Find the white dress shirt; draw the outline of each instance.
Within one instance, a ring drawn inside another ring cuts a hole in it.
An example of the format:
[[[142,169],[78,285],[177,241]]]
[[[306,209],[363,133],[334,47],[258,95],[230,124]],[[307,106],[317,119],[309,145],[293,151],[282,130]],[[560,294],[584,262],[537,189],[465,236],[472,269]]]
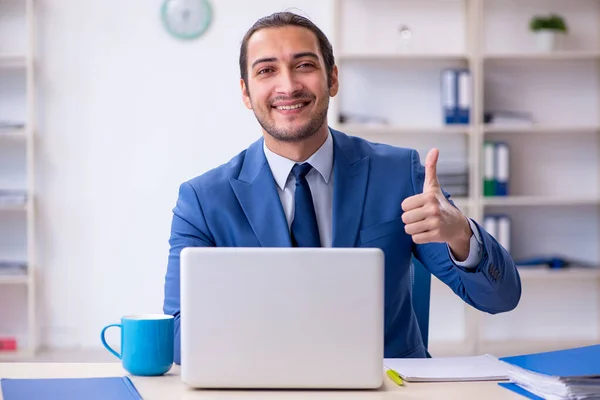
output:
[[[325,142],[310,158],[305,161],[311,164],[313,168],[306,176],[312,195],[322,247],[332,247],[332,225],[333,191],[334,186],[333,179],[333,139],[330,132]],[[269,150],[265,143],[263,147],[266,158],[277,185],[278,194],[290,229],[294,214],[295,179],[291,171],[296,162],[281,156]],[[468,219],[473,233],[470,242],[470,251],[467,259],[462,262],[456,261],[449,250],[450,255],[455,264],[467,268],[477,267],[481,258],[480,239],[476,228],[470,219]]]

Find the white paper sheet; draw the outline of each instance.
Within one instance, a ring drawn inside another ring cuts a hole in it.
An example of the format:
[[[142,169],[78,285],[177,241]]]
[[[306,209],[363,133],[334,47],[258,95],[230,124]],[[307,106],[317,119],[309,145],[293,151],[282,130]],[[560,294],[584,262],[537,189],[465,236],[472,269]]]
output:
[[[504,380],[508,379],[508,366],[492,355],[486,354],[486,355],[467,357],[412,358],[389,358],[384,359],[384,366],[395,371],[405,380],[409,382],[432,382],[459,381]]]

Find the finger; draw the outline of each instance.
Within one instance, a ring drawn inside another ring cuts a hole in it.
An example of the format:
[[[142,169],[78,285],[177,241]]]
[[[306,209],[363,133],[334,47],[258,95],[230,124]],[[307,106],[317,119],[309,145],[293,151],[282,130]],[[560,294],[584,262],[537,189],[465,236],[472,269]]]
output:
[[[441,240],[437,237],[439,236],[437,231],[433,230],[434,231],[427,231],[425,232],[412,235],[412,239],[414,243],[418,244],[422,244],[436,242],[441,242]]]
[[[430,213],[428,207],[420,207],[407,211],[402,214],[402,220],[405,224],[409,224],[424,220]]]
[[[405,232],[412,236],[421,234],[436,230],[437,228],[435,219],[427,219],[420,221],[405,225]]]
[[[401,205],[402,210],[406,212],[415,209],[419,208],[427,204],[428,200],[429,200],[427,196],[423,194],[418,194],[409,197],[405,199],[404,200]]]
[[[425,169],[425,175],[423,192],[426,192],[439,189],[440,185],[437,176],[437,164],[439,156],[439,150],[435,148],[429,151],[426,158]]]

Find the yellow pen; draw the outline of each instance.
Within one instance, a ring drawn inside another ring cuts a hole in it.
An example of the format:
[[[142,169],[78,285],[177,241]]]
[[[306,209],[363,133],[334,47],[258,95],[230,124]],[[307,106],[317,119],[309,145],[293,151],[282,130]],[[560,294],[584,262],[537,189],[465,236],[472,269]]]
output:
[[[388,369],[386,373],[391,380],[395,383],[400,386],[403,386],[403,381],[399,374],[395,371],[391,369]]]

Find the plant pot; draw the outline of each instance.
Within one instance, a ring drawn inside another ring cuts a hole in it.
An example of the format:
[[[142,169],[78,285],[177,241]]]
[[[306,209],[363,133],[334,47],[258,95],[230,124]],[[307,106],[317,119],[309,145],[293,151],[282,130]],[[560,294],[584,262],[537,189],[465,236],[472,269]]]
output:
[[[560,45],[560,40],[562,36],[560,32],[553,30],[547,29],[543,29],[535,32],[536,42],[536,47],[538,51],[543,52],[551,52],[559,49]]]

